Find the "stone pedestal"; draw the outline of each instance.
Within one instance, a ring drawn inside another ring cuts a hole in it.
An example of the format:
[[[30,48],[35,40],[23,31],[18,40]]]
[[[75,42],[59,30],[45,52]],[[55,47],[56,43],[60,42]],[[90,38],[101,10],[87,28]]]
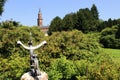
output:
[[[41,72],[41,75],[35,77],[31,76],[31,74],[32,73],[29,72],[25,73],[22,75],[20,80],[48,80],[48,76],[47,73],[43,72]]]

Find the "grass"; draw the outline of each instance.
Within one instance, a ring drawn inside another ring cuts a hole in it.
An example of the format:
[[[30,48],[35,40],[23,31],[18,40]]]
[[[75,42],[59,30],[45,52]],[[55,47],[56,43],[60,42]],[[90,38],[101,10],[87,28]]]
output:
[[[120,49],[113,49],[103,48],[103,51],[108,54],[109,54],[111,58],[112,58],[115,63],[120,64]]]

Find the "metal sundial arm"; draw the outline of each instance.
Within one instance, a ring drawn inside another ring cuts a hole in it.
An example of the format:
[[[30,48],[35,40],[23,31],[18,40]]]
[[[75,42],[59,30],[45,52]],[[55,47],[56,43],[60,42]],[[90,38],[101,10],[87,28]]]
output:
[[[48,42],[44,41],[42,42],[38,45],[36,46],[34,46],[30,47],[34,50],[37,49]]]
[[[21,41],[17,41],[17,45],[18,44],[22,45],[25,49],[30,50],[34,50],[40,47],[45,44],[46,44],[46,41],[41,42],[39,45],[35,46],[31,46],[29,47],[24,45],[24,43],[23,45]]]

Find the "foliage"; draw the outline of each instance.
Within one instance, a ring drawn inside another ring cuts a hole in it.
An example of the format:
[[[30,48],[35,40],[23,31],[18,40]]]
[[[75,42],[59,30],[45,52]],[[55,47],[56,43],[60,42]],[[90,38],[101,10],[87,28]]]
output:
[[[61,18],[57,16],[57,17],[54,18],[51,22],[51,24],[50,24],[48,33],[51,34],[53,33],[51,32],[61,31],[62,29],[62,22]]]
[[[64,32],[65,31],[61,32],[53,33],[53,35],[49,37],[49,40],[47,40],[47,46],[46,46],[43,48],[47,50],[44,50],[48,52],[44,52],[49,54],[51,58],[60,58],[61,54],[62,55],[66,56],[67,59],[72,59],[70,60],[77,59],[82,59],[86,58],[85,59],[89,57],[89,56],[93,56],[98,53],[99,49],[99,44],[96,42],[97,43],[93,42],[93,40],[86,37],[82,32],[77,30],[72,30],[74,31]]]
[[[120,23],[118,26],[118,29],[115,35],[117,36],[114,36],[118,39],[120,39]]]
[[[20,27],[21,25],[20,26],[19,22],[11,20],[7,20],[2,22],[1,21],[0,27],[7,29],[11,29],[10,30],[15,28],[16,27]]]
[[[69,80],[72,78],[70,77],[76,74],[75,66],[72,61],[67,60],[64,56],[63,58],[60,58],[56,60],[52,63],[50,68],[51,68],[49,72],[49,76],[50,78],[48,79],[53,80]]]
[[[94,57],[93,61],[85,60],[78,60],[74,61],[66,60],[66,58],[65,57],[57,59],[58,60],[53,61],[53,63],[51,65],[50,69],[48,73],[49,73],[49,79],[56,80],[87,80],[85,79],[94,80],[105,80],[112,79],[112,80],[114,79],[119,80],[119,71],[116,70],[119,70],[119,65],[116,66],[113,62],[111,58],[110,58],[108,54],[98,54],[98,55]],[[72,76],[69,76],[70,75]],[[67,77],[68,76],[70,77]]]
[[[28,28],[30,27],[25,27],[21,26],[23,27],[15,27],[12,29],[0,28],[0,62],[1,60],[0,65],[0,79],[5,80],[3,79],[15,80],[20,79],[20,76],[25,72],[30,70],[28,70],[29,68],[29,52],[21,47],[18,47],[16,43],[17,43],[18,40],[20,40],[25,43],[27,43],[30,38],[30,34],[28,33],[32,32],[33,33],[32,36],[38,36],[39,38],[39,39],[37,38],[33,39],[36,41],[42,40],[40,39],[43,35],[43,33],[41,33],[39,29],[36,27]]]
[[[88,78],[91,80],[111,80],[116,79],[117,80],[119,77],[117,70],[118,69],[114,69],[117,68],[116,65],[115,66],[112,60],[109,56],[110,55],[104,54],[99,54],[101,55],[97,55],[95,58],[93,63],[89,65],[88,74]]]
[[[52,34],[52,32],[63,31],[70,31],[74,29],[80,30],[84,33],[95,32],[100,32],[104,29],[107,28],[111,28],[112,26],[119,25],[120,23],[120,19],[113,19],[113,21],[110,17],[108,20],[104,21],[103,19],[101,23],[101,19],[99,19],[99,13],[95,4],[93,4],[91,8],[92,9],[86,8],[80,9],[76,12],[72,13],[74,12],[65,15],[62,20],[59,16],[58,18],[58,16],[54,18],[51,22],[49,29],[49,34]]]
[[[93,4],[91,8],[91,12],[94,18],[97,20],[99,19],[99,14],[97,8],[95,4]]]
[[[41,70],[43,70],[48,73],[49,79],[54,80],[87,80],[85,79],[93,80],[98,79],[102,80],[111,79],[119,79],[120,74],[119,71],[119,65],[115,64],[107,54],[101,54],[103,53],[98,43],[98,39],[95,39],[95,35],[97,35],[98,34],[94,34],[94,38],[92,34],[85,34],[80,31],[76,30],[66,32],[64,31],[58,32],[54,32],[51,36],[45,37],[43,33],[36,27],[28,27],[22,26],[18,27],[14,27],[13,29],[4,28],[0,28],[0,75],[0,79],[5,80],[3,79],[12,80],[19,80],[22,74],[29,71],[29,52],[23,48],[16,45],[17,40],[21,40],[26,46],[30,38],[31,39],[33,40],[33,44],[36,45],[45,40],[47,41],[47,45],[43,46],[39,49],[34,51],[38,56],[38,58],[40,65],[39,65]],[[30,31],[32,34],[31,38],[30,36]]]
[[[68,31],[75,29],[74,28],[74,18],[73,20],[74,14],[71,13],[71,14],[64,15],[66,16],[63,18],[63,23],[62,21],[63,25],[63,29],[61,30]]]
[[[120,20],[118,19],[114,19],[113,21],[110,17],[107,21],[103,21],[100,23],[99,24],[97,28],[97,30],[101,32],[103,29],[107,28],[111,28],[112,26],[119,25],[120,24]]]
[[[91,10],[87,8],[83,9],[78,9],[80,10],[75,13],[66,14],[63,18],[64,19],[60,19],[58,16],[54,18],[51,22],[49,30],[50,33],[60,31],[70,31],[74,29],[80,30],[85,33],[96,31],[97,31],[97,27],[99,24],[99,15],[97,9],[97,8],[94,4],[91,9]]]
[[[0,0],[0,15],[2,15],[2,13],[4,10],[4,8],[3,8],[6,1],[7,0]]]
[[[78,18],[78,26],[80,27],[80,31],[81,30],[85,33],[91,32],[92,31],[96,31],[98,23],[98,22],[93,16],[92,12],[87,8],[83,9],[81,9],[77,12]]]
[[[119,31],[118,26],[114,26],[111,28],[106,28],[101,32],[100,43],[103,44],[104,47],[107,48],[120,48],[120,39],[117,39],[116,36],[117,35],[119,34],[115,34]]]
[[[28,56],[24,57],[20,57],[20,54],[16,53],[17,54],[14,54],[10,56],[8,57],[10,58],[4,59],[5,58],[0,58],[1,62],[0,63],[1,64],[0,67],[0,79],[4,80],[7,79],[13,79],[11,80],[15,79],[14,80],[20,79],[20,76],[25,72],[23,71],[28,71],[25,69],[29,69],[28,65],[29,67],[28,60]]]

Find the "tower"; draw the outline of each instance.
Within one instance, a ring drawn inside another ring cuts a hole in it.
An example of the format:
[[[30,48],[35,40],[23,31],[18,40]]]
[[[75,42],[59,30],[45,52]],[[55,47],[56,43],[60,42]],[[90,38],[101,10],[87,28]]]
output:
[[[42,28],[43,24],[42,14],[40,9],[39,8],[38,16],[37,23],[40,28]]]
[[[44,26],[43,23],[42,14],[40,8],[38,14],[37,24],[40,29],[41,32],[45,33],[46,37],[48,34],[47,34],[49,26]]]

